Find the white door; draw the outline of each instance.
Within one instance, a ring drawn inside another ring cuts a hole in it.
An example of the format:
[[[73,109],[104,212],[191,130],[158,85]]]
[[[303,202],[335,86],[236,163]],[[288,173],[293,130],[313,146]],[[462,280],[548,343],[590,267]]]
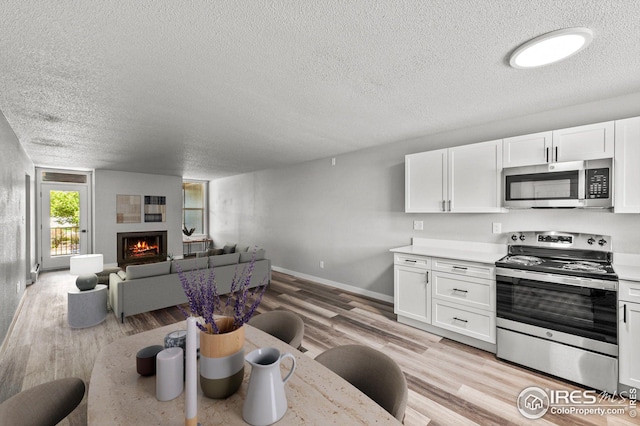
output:
[[[74,255],[89,253],[90,238],[89,219],[89,209],[88,190],[86,185],[80,185],[56,183],[42,183],[40,187],[41,208],[40,215],[41,224],[40,241],[40,249],[42,269],[62,269],[69,268],[69,258]]]
[[[398,315],[403,316],[427,323],[431,323],[431,293],[429,287],[429,271],[423,269],[400,266],[394,266],[394,312]]]
[[[503,139],[503,167],[517,167],[547,163],[551,161],[552,131],[538,133],[507,138]]]
[[[444,209],[446,198],[446,167],[447,149],[437,150],[408,155],[405,158],[405,211],[409,213],[412,212],[440,212],[445,211]]]
[[[501,212],[501,181],[502,159],[502,140],[491,141],[449,148],[448,161],[450,212]]]
[[[614,213],[640,213],[640,191],[638,188],[638,182],[640,182],[640,145],[640,117],[629,118],[615,121],[615,158],[614,162],[615,184]]]
[[[614,158],[614,121],[606,122],[564,129],[553,131],[553,161],[557,162],[583,160],[610,158]]]
[[[623,301],[619,301],[619,329],[619,382],[632,387],[640,388],[640,365],[638,362],[638,353],[640,350],[640,339],[637,338],[640,334],[640,304]]]

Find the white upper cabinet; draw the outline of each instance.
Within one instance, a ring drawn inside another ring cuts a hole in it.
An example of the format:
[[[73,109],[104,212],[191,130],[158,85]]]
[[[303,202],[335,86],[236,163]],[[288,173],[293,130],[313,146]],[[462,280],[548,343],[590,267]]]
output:
[[[502,160],[502,139],[451,148],[448,151],[448,196],[447,205],[449,212],[501,212],[501,182]]]
[[[405,212],[421,212],[501,212],[501,202],[502,140],[497,140],[452,148],[407,155],[405,165]]]
[[[615,121],[615,146],[614,169],[615,176],[614,181],[614,213],[640,213],[640,117],[629,118]]]
[[[538,133],[508,138],[503,139],[503,167],[516,167],[539,164],[544,164],[549,162],[549,156],[551,152],[552,144],[552,131]]]
[[[503,167],[516,167],[557,162],[585,160],[608,158],[614,158],[614,121],[587,125],[508,138],[503,140]]]
[[[553,131],[553,157],[556,162],[610,158],[614,158],[614,121],[606,122],[564,129]]]
[[[413,213],[420,212],[441,212],[443,208],[442,200],[446,199],[446,183],[447,149],[440,150],[430,151],[405,156],[405,211]]]

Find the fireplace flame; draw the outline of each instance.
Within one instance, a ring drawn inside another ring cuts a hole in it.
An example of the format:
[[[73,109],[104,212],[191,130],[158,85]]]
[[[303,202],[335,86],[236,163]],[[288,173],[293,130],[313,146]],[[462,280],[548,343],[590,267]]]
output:
[[[158,245],[149,245],[145,240],[140,240],[130,247],[131,255],[136,256],[146,255],[151,252],[154,254],[158,252]]]

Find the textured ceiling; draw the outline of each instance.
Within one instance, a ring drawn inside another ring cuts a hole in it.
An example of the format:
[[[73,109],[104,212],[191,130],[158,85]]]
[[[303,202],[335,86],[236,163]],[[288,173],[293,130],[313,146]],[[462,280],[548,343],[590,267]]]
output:
[[[267,1],[83,0],[3,0],[0,15],[0,108],[36,165],[95,168],[179,175],[192,178],[215,178],[330,156],[405,139],[640,91],[640,2],[633,0],[366,1],[362,0]],[[588,48],[564,62],[533,70],[517,70],[507,66],[508,54],[526,40],[551,30],[582,25],[593,30],[595,39]]]

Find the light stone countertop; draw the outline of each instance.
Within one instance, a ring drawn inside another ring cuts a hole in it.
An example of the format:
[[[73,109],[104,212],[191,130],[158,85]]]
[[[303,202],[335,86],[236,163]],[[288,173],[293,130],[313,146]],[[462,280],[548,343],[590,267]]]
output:
[[[184,426],[184,392],[174,400],[163,402],[158,401],[155,396],[156,376],[146,377],[139,376],[136,371],[136,354],[138,350],[151,345],[163,345],[163,338],[169,332],[186,328],[186,321],[118,339],[103,349],[95,362],[90,381],[88,399],[88,425],[133,425],[144,424]],[[276,424],[337,425],[357,424],[368,425],[396,425],[400,424],[395,418],[349,383],[308,356],[273,337],[247,324],[245,334],[245,354],[258,347],[276,347],[282,352],[291,352],[296,357],[297,367],[291,378],[284,386],[289,406],[286,415]],[[217,400],[204,397],[198,384],[198,420],[201,424],[242,425],[242,409],[247,390],[251,367],[245,363],[245,378],[238,392],[227,399]],[[283,378],[290,366],[290,360],[283,360]]]
[[[623,253],[613,253],[613,267],[619,278],[621,280],[640,281],[640,255]]]
[[[507,254],[507,244],[496,244],[446,240],[441,240],[414,238],[411,245],[391,249],[390,252],[451,259],[481,263],[492,264],[503,257]]]

